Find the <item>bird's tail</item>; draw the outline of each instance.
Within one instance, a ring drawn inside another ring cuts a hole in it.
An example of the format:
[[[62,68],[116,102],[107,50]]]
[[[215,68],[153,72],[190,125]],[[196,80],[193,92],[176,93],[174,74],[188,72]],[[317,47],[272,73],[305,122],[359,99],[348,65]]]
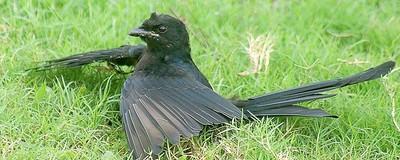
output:
[[[311,109],[297,105],[295,104],[302,102],[309,101],[331,97],[336,95],[334,94],[325,94],[324,92],[335,89],[367,81],[376,79],[386,75],[394,68],[396,62],[388,61],[376,67],[369,69],[365,71],[348,77],[325,81],[307,85],[287,90],[270,93],[260,96],[251,98],[247,100],[240,102],[247,116],[299,116],[322,117],[337,117],[326,112],[320,109]]]

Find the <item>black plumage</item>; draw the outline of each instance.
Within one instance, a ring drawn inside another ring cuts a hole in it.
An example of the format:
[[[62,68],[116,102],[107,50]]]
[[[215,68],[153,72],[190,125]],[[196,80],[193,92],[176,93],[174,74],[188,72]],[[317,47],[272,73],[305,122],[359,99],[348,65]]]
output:
[[[135,65],[135,71],[126,81],[122,90],[121,97],[120,109],[130,149],[134,152],[135,158],[144,159],[151,152],[150,156],[155,156],[162,152],[163,142],[167,140],[174,144],[178,144],[181,136],[187,138],[198,135],[204,125],[209,125],[225,123],[235,118],[243,118],[247,119],[251,116],[298,116],[321,117],[337,117],[326,112],[321,109],[310,109],[299,105],[297,103],[336,96],[332,94],[327,94],[323,92],[379,78],[389,73],[394,68],[395,63],[390,61],[369,70],[347,77],[307,85],[292,89],[285,90],[237,101],[225,99],[213,91],[210,84],[194,63],[190,54],[189,36],[185,26],[181,21],[168,15],[153,13],[141,26],[131,31],[129,35],[141,38],[148,46],[124,46],[116,49],[97,51],[80,54],[48,62],[46,65],[36,68],[36,70],[44,70],[59,67],[75,67],[99,61],[106,61],[121,65]]]
[[[123,65],[130,66],[134,66],[139,60],[143,53],[146,48],[146,45],[124,45],[117,48],[102,50],[93,51],[77,54],[70,56],[54,60],[45,61],[44,64],[38,67],[29,69],[30,70],[41,71],[58,68],[66,68],[81,67],[81,66],[96,62],[107,62],[113,65],[117,65],[119,66]]]
[[[320,82],[282,91],[272,93],[268,93],[264,95],[257,97],[253,97],[242,103],[245,103],[244,108],[247,111],[252,112],[252,114],[257,116],[286,115],[298,115],[300,116],[309,110],[303,107],[293,106],[293,104],[308,101],[319,99],[328,98],[336,95],[333,94],[324,94],[324,92],[343,87],[379,78],[387,74],[394,68],[395,64],[393,61],[389,61],[374,68],[371,68],[363,72],[344,78],[340,78],[332,80]],[[318,113],[313,116],[318,116],[322,117],[326,116],[331,117],[336,117],[323,112],[321,109]],[[286,107],[290,105],[290,109],[285,110],[283,107]],[[317,110],[309,111],[315,114]],[[308,114],[302,116],[310,116],[314,114]],[[277,114],[277,108],[281,108]]]
[[[178,143],[181,135],[188,138],[199,134],[203,125],[209,125],[227,122],[234,118],[240,118],[241,114],[241,110],[225,99],[214,92],[209,88],[198,82],[190,78],[183,75],[169,76],[159,76],[145,74],[140,71],[135,71],[134,76],[130,77],[125,83],[122,92],[120,108],[125,128],[128,138],[129,146],[135,150],[136,155],[144,155],[143,152],[151,150],[153,154],[159,154],[162,150],[163,139],[167,139],[174,144]]]

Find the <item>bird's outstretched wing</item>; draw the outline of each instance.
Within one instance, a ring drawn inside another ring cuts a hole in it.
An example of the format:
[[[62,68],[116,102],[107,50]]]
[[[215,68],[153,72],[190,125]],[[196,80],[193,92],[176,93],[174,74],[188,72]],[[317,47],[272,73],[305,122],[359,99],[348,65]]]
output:
[[[57,68],[65,68],[78,67],[92,63],[97,62],[108,62],[112,64],[119,65],[125,65],[132,66],[136,64],[142,55],[145,51],[146,47],[145,45],[123,45],[123,46],[116,48],[104,50],[100,50],[87,52],[74,55],[63,58],[47,61],[45,61],[43,65],[28,70],[33,70],[38,71],[47,70]]]
[[[134,76],[131,76],[125,83],[122,91],[120,109],[122,115],[125,131],[127,135],[129,146],[134,152],[137,158],[142,158],[150,152],[154,155],[159,154],[162,150],[164,141],[167,140],[173,144],[177,144],[181,136],[188,138],[199,134],[203,125],[219,124],[230,121],[233,118],[240,118],[242,115],[240,109],[214,92],[210,89],[197,81],[187,78],[168,76],[160,77],[141,74],[137,71]]]

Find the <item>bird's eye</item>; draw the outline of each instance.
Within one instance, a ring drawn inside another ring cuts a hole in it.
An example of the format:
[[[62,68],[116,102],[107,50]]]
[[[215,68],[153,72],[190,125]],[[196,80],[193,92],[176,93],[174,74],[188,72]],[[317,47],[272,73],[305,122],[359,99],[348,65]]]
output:
[[[158,29],[160,33],[165,33],[167,31],[167,27],[163,26],[160,26]]]

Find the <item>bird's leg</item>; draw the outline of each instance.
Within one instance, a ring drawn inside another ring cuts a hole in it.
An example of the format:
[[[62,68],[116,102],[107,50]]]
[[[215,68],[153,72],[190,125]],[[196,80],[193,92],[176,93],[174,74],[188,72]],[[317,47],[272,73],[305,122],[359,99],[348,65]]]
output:
[[[110,67],[116,72],[120,74],[129,74],[133,72],[134,71],[127,72],[123,71],[122,67],[121,69],[120,66],[116,65],[116,64],[111,62],[107,62],[107,65]]]

